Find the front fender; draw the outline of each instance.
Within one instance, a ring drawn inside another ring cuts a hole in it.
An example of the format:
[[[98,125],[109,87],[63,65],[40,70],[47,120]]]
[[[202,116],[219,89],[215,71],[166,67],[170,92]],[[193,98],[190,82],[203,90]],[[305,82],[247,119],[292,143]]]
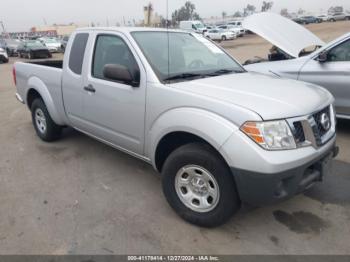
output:
[[[146,155],[150,157],[153,165],[155,168],[155,156],[157,147],[161,139],[166,135],[175,132],[186,132],[197,136],[208,142],[212,146],[219,151],[221,147],[238,127],[228,120],[214,113],[202,109],[192,108],[175,108],[164,113],[155,120],[151,126],[148,133],[147,143],[145,149]]]
[[[64,125],[65,123],[60,116],[55,106],[55,104],[53,98],[44,82],[37,77],[33,76],[28,79],[27,86],[27,91],[25,96],[26,98],[26,103],[28,106],[28,95],[30,90],[33,89],[37,91],[41,96],[46,106],[51,117],[56,124],[60,125]]]

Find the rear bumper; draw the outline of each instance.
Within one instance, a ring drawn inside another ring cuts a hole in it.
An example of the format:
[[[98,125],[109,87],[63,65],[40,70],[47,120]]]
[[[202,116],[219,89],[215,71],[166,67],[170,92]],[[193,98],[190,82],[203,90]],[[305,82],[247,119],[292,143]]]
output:
[[[307,163],[289,170],[277,173],[265,174],[232,168],[230,169],[234,175],[241,200],[245,203],[256,206],[260,206],[275,203],[289,198],[308,189],[317,182],[322,181],[323,177],[328,173],[332,160],[338,153],[340,149],[334,144],[327,151],[313,160]]]

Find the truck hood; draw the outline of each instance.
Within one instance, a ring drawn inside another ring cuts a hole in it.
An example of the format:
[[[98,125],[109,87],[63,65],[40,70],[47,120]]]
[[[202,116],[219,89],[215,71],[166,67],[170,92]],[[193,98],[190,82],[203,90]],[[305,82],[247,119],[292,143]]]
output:
[[[266,12],[262,12],[264,13],[255,14],[248,17],[243,21],[243,26],[244,28],[253,32],[262,37],[271,43],[290,55],[295,58],[299,57],[300,52],[304,49],[311,46],[323,46],[325,43],[315,35],[308,30],[304,27],[300,25],[289,19],[283,17],[277,14]]]
[[[239,74],[232,74],[220,76],[170,84],[171,87],[175,88],[201,96],[209,97],[220,101],[237,105],[255,112],[265,120],[281,119],[307,115],[322,109],[334,101],[331,94],[325,89],[309,83],[269,76],[257,73],[241,73]]]
[[[31,50],[34,51],[48,50],[47,47],[43,46],[33,46],[28,48]]]
[[[59,43],[45,43],[46,47],[60,47],[61,44]]]

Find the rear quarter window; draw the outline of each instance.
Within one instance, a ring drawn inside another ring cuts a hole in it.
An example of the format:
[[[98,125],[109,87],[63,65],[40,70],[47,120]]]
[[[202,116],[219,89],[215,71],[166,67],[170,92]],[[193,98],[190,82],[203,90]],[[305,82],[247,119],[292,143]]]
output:
[[[75,36],[71,49],[69,61],[69,68],[76,74],[81,75],[82,71],[82,67],[84,58],[85,51],[89,35],[88,33],[80,33]]]

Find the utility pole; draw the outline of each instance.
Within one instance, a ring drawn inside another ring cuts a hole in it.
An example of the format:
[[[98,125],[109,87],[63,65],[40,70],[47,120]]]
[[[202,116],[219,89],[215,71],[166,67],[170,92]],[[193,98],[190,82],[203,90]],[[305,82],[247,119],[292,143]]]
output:
[[[6,37],[10,37],[9,36],[6,31],[3,21],[0,21],[0,22],[2,29],[3,33]]]

